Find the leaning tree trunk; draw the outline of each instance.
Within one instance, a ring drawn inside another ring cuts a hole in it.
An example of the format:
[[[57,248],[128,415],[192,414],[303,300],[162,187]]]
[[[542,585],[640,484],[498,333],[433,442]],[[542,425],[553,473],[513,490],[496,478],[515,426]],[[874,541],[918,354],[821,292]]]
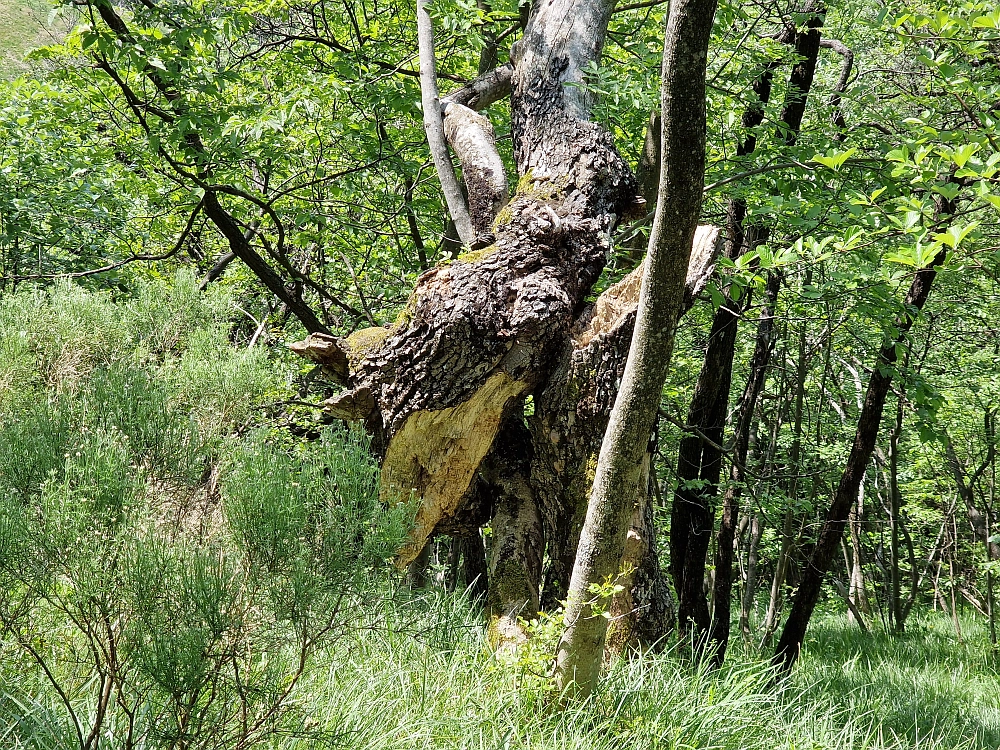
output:
[[[929,296],[939,266],[944,262],[945,253],[942,249],[928,266],[917,271],[904,301],[903,312],[894,327],[899,334],[883,343],[869,381],[851,450],[818,539],[806,565],[787,620],[775,649],[773,664],[783,671],[789,671],[798,657],[808,624],[819,597],[823,581],[839,546],[877,438],[885,400],[891,387],[893,367],[897,360],[897,351]],[[954,205],[949,203],[947,213],[953,213]]]
[[[714,315],[705,357],[689,407],[686,424],[694,429],[680,440],[677,461],[677,486],[671,511],[670,568],[678,598],[678,625],[683,632],[691,631],[697,643],[704,644],[709,634],[711,617],[704,585],[707,553],[714,525],[715,505],[721,476],[723,435],[728,407],[739,320],[746,302],[735,297],[732,289],[727,289],[724,301]],[[803,11],[810,16],[802,31],[783,30],[778,41],[793,42],[800,59],[792,69],[778,127],[777,138],[788,145],[794,144],[800,128],[820,49],[820,27],[823,21],[822,3],[807,0]],[[742,199],[733,199],[728,204],[725,256],[733,261],[766,239],[766,230],[756,227],[746,237],[743,229],[748,207]],[[770,63],[752,84],[759,101],[751,104],[743,115],[742,124],[748,135],[737,149],[737,156],[751,155],[758,145],[754,129],[762,123],[777,63]]]

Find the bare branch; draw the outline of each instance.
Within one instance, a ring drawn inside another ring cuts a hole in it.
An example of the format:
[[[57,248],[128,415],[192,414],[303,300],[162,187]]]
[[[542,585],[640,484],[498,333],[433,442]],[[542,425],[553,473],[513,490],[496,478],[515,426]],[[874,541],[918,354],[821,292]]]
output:
[[[497,150],[492,125],[488,118],[461,104],[444,102],[444,132],[450,145],[460,160],[468,193],[472,225],[477,235],[476,244],[487,245],[493,242],[491,231],[494,218],[507,200],[508,188],[504,164]]]
[[[447,95],[443,101],[445,106],[451,103],[461,104],[474,110],[481,111],[493,103],[510,96],[513,66],[509,63],[489,71],[471,82]]]
[[[420,63],[420,78],[424,124],[428,142],[450,214],[456,226],[460,238],[463,243],[470,246],[476,241],[476,234],[449,155],[445,139],[441,104],[437,85],[436,66],[432,25],[426,0],[418,0],[417,9],[418,40]]]

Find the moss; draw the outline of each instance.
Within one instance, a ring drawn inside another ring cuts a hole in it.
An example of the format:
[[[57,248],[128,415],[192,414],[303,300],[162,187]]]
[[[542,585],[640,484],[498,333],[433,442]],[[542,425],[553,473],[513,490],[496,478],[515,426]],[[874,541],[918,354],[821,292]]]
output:
[[[407,327],[413,319],[414,312],[418,301],[418,296],[415,289],[410,295],[404,307],[399,312],[389,330],[395,332]]]
[[[369,353],[380,345],[391,333],[390,329],[381,327],[369,327],[355,332],[348,336],[345,342],[348,348],[348,357],[352,363],[362,359]]]
[[[486,610],[488,614],[487,638],[491,648],[496,650],[511,642],[513,636],[520,641],[525,635],[521,627],[516,625],[516,631],[512,631],[511,624],[519,622],[516,618],[512,619],[505,610],[513,603],[518,602],[530,603],[533,597],[524,566],[512,560],[507,560],[497,565],[491,576]],[[526,617],[534,616],[533,612],[526,611],[521,613]]]
[[[511,208],[511,203],[507,203],[498,213],[493,224],[494,229],[496,229],[502,225],[512,222],[514,217],[513,211]]]
[[[569,176],[562,176],[537,181],[530,170],[519,179],[516,190],[516,196],[523,196],[541,202],[550,201],[569,187]]]
[[[598,460],[598,454],[594,453],[591,453],[586,464],[585,470],[586,486],[592,486],[596,475],[596,471]]]
[[[493,244],[475,251],[471,251],[463,253],[457,256],[456,260],[462,262],[470,264],[475,263],[488,257],[496,252],[497,248],[495,244]]]

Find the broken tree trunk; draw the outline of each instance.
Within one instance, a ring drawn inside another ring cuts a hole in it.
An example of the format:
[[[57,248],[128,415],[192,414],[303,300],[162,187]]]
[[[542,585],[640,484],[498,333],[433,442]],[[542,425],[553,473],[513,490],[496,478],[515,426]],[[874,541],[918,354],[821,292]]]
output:
[[[544,389],[535,396],[535,415],[528,420],[535,452],[532,463],[532,480],[538,492],[543,516],[549,561],[545,572],[542,607],[554,610],[566,597],[600,448],[623,373],[634,329],[643,274],[641,266],[609,289],[580,316]],[[629,533],[640,563],[630,595],[636,603],[628,628],[644,646],[660,640],[668,628],[673,603],[662,578],[651,528],[651,509],[642,509],[649,501],[647,492],[641,494],[646,499]],[[681,313],[689,309],[710,278],[719,249],[719,230],[713,226],[698,227],[688,268]]]
[[[384,499],[420,497],[414,530],[398,558],[403,565],[417,554],[439,523],[457,514],[483,460],[507,415],[525,396],[544,381],[610,251],[608,236],[617,219],[628,212],[636,200],[637,184],[606,131],[588,120],[589,98],[582,84],[584,68],[599,56],[613,4],[602,0],[558,0],[538,10],[512,56],[511,97],[514,154],[521,179],[516,194],[494,221],[495,243],[422,274],[405,311],[391,329],[367,329],[344,342],[330,339],[333,360],[351,389],[329,405],[338,415],[365,420],[386,447],[381,481]]]

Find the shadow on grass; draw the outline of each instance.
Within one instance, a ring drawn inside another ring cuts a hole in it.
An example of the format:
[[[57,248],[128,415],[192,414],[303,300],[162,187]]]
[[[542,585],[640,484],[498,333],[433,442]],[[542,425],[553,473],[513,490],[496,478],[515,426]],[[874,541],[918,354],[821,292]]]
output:
[[[904,737],[918,747],[935,737],[951,747],[996,750],[1000,745],[1000,679],[997,669],[997,659],[981,629],[973,622],[965,630],[965,643],[959,643],[947,620],[932,617],[911,624],[909,633],[898,637],[879,631],[865,634],[840,618],[829,617],[812,624],[796,680],[813,700],[823,701],[857,716],[865,715],[888,736]]]

